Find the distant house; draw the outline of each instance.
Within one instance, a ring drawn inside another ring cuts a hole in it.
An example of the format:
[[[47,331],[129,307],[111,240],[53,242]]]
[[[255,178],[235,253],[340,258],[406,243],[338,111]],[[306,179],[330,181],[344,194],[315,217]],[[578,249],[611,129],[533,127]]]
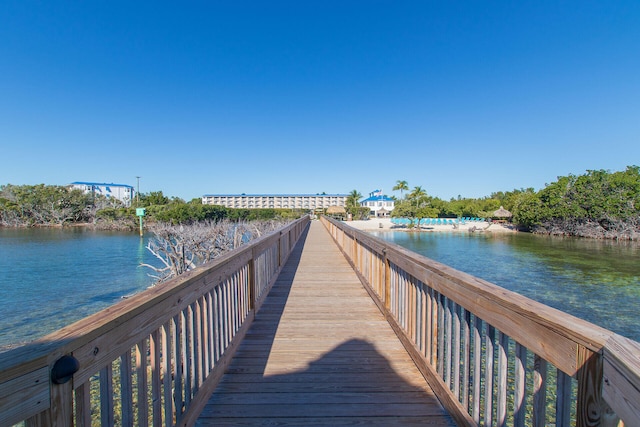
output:
[[[385,217],[389,216],[395,205],[395,200],[383,194],[381,190],[376,190],[370,193],[369,192],[369,197],[359,202],[362,207],[368,207],[370,210],[370,216],[379,217]]]
[[[78,189],[84,192],[85,194],[102,195],[108,198],[112,197],[123,202],[125,206],[129,207],[135,194],[134,187],[129,185],[109,183],[81,182],[73,182],[68,186],[73,189]]]

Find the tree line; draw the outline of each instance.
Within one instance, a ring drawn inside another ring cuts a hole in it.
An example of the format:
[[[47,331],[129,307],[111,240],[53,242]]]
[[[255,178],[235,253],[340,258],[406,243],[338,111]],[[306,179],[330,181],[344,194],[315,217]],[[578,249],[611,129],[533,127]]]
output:
[[[212,205],[203,205],[200,198],[196,198],[188,202],[176,197],[170,198],[158,191],[138,195],[132,206],[126,208],[120,200],[102,195],[87,194],[79,190],[61,186],[40,184],[36,185],[15,185],[9,184],[0,186],[0,226],[10,227],[59,226],[81,224],[88,224],[100,229],[137,230],[139,220],[136,216],[136,207],[146,208],[145,222],[154,223],[182,224],[205,221],[217,222],[225,219],[232,221],[281,220],[296,219],[305,213],[300,210],[282,209],[236,209]]]
[[[539,191],[529,188],[495,192],[484,198],[463,198],[459,196],[448,201],[428,195],[424,188],[417,186],[411,189],[406,181],[398,181],[393,191],[401,191],[391,216],[417,218],[446,218],[469,217],[490,218],[501,205],[512,213],[511,222],[521,230],[559,235],[637,240],[640,233],[640,166],[629,166],[623,171],[588,170],[585,174],[562,176]],[[279,209],[235,209],[212,205],[203,205],[198,197],[188,202],[178,198],[169,198],[159,191],[138,195],[133,207],[124,207],[120,201],[100,195],[86,194],[79,190],[71,190],[64,186],[38,185],[8,185],[0,186],[0,226],[15,226],[59,225],[83,223],[92,224],[98,228],[137,229],[136,207],[146,207],[145,221],[179,224],[227,219],[233,221],[248,221],[298,218],[306,212],[301,210]],[[362,195],[354,189],[347,199],[346,210],[355,220],[368,217],[369,208],[359,206]]]
[[[537,192],[532,188],[495,192],[485,198],[457,198],[447,201],[431,196],[419,185],[410,190],[407,181],[398,180],[392,190],[401,192],[401,197],[396,199],[395,208],[391,215],[395,217],[424,218],[440,217],[445,218],[469,217],[492,218],[494,212],[502,206],[513,214],[511,222],[521,230],[546,234],[630,240],[637,240],[640,236],[640,166],[629,166],[623,171],[613,172],[602,170],[588,170],[585,174],[562,176]]]

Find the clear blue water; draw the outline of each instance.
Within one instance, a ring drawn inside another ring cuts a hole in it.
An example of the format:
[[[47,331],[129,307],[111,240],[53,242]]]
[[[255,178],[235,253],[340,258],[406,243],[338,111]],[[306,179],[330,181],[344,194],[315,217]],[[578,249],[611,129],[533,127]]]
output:
[[[378,232],[374,234],[428,257],[599,325],[640,342],[640,245],[580,239],[557,238],[518,234]],[[35,339],[118,302],[123,297],[146,289],[154,280],[147,275],[151,270],[138,266],[143,263],[159,264],[145,247],[147,242],[134,233],[97,232],[81,228],[17,230],[0,228],[0,349]]]
[[[60,229],[0,229],[0,349],[35,339],[116,303],[124,297],[145,289],[153,283],[153,279],[147,275],[151,270],[139,266],[142,262],[157,265],[157,261],[145,247],[147,242],[134,233],[98,232],[82,228]]]
[[[525,234],[459,233],[442,233],[378,232],[373,234],[430,258],[596,324],[640,342],[640,246],[636,244],[573,238],[563,238]]]

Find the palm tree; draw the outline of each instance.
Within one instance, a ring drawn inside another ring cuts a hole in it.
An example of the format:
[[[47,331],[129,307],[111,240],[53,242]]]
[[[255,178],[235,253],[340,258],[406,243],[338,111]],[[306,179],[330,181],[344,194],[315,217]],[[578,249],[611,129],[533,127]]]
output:
[[[409,198],[416,201],[416,207],[419,207],[419,205],[427,195],[427,194],[421,186],[415,186],[413,190],[408,196],[408,198]]]
[[[392,189],[392,191],[400,190],[401,194],[401,198],[402,200],[403,190],[409,190],[408,184],[407,181],[403,180],[398,180],[396,184]]]
[[[359,207],[359,201],[362,197],[361,193],[354,189],[349,194],[347,198],[346,203],[348,207]]]

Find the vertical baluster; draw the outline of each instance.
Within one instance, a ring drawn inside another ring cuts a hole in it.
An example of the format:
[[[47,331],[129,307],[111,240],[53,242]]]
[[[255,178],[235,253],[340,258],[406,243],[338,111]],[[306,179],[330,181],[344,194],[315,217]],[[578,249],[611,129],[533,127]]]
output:
[[[193,325],[192,318],[192,309],[190,304],[182,311],[183,317],[183,360],[185,368],[184,373],[185,386],[184,389],[184,398],[185,408],[189,408],[193,391],[193,333],[192,329]]]
[[[242,324],[243,319],[242,306],[242,285],[239,272],[234,273],[235,291],[234,293],[235,297],[235,313],[236,325],[234,333],[234,336],[240,328]],[[274,267],[273,262],[276,257],[272,256],[271,266],[270,271],[267,282],[268,283],[270,282],[274,272]]]
[[[237,274],[238,276],[240,291],[240,320],[242,325],[246,319],[247,313],[248,312],[247,307],[248,307],[247,300],[247,292],[246,285],[247,283],[245,273],[244,275],[245,267],[239,270]]]
[[[152,419],[154,427],[160,427],[162,424],[162,412],[161,383],[161,351],[160,330],[154,330],[151,335],[150,341],[151,371],[151,384],[152,408],[153,414]]]
[[[469,385],[471,372],[470,367],[471,339],[470,330],[471,314],[467,309],[462,309],[464,314],[463,330],[462,334],[463,344],[463,355],[462,394],[463,398],[462,403],[464,408],[468,411],[469,409],[469,396],[470,390]]]
[[[482,320],[476,316],[474,316],[473,329],[474,344],[473,355],[474,362],[473,379],[473,408],[472,415],[476,423],[479,424],[480,420],[481,372],[482,350],[482,340],[481,336],[482,324]]]
[[[133,397],[132,374],[132,357],[131,350],[127,350],[120,358],[120,375],[122,423],[123,427],[132,426],[134,425]]]
[[[213,327],[214,339],[214,367],[220,359],[221,355],[221,326],[220,321],[221,317],[220,302],[220,286],[215,286],[213,293],[213,299],[214,313],[213,319],[214,323]]]
[[[435,290],[431,289],[431,306],[432,304],[431,312],[432,316],[431,327],[431,340],[432,344],[431,355],[431,364],[434,368],[437,366],[438,346],[439,338],[439,328],[438,328],[440,308],[438,303],[439,301],[439,296]]]
[[[231,332],[232,340],[238,329],[238,321],[237,298],[237,279],[236,275],[232,275],[229,279],[230,296]],[[265,286],[269,279],[269,263],[267,258],[266,260],[267,251],[262,258],[265,258]]]
[[[397,311],[396,310],[396,291],[398,284],[400,280],[400,272],[394,269],[394,273],[390,282],[389,287],[389,303],[388,307],[392,315],[396,315]]]
[[[100,384],[100,407],[101,425],[114,426],[113,387],[113,375],[111,362],[107,366],[101,369],[99,378]]]
[[[163,389],[164,411],[165,427],[170,427],[172,424],[174,411],[172,393],[172,356],[171,331],[169,321],[163,325],[161,330],[162,338],[162,359],[163,381]]]
[[[445,298],[443,294],[438,294],[438,367],[437,371],[443,380],[445,373],[444,374],[445,353],[444,355],[445,347],[445,328],[446,320],[444,315],[445,311],[444,304],[445,306]]]
[[[427,361],[430,365],[432,362],[432,323],[433,313],[431,289],[428,285],[425,284],[425,290],[424,288],[425,296],[425,317],[426,321],[425,328],[425,350],[424,354]]]
[[[460,319],[460,306],[452,301],[454,318],[453,319],[453,338],[454,342],[453,351],[453,391],[459,402],[460,396],[460,359],[461,343],[460,326],[461,328]]]
[[[75,418],[76,426],[81,427],[91,427],[91,406],[90,381],[85,382],[75,389],[75,401],[76,409]]]
[[[570,426],[571,418],[571,408],[572,380],[570,376],[558,369],[557,372],[557,388],[556,411],[556,425],[560,427],[563,426]]]
[[[525,427],[526,409],[526,370],[527,348],[516,342],[515,351],[515,367],[514,372],[515,376],[514,395],[514,427]]]
[[[534,396],[533,403],[533,427],[542,427],[546,425],[546,394],[547,372],[547,362],[536,354],[534,357],[534,373],[533,396]]]
[[[397,302],[397,306],[398,320],[402,329],[406,331],[405,315],[405,309],[406,305],[405,298],[405,292],[408,278],[405,272],[404,276],[399,284],[400,285],[398,291],[399,293]]]
[[[174,405],[177,422],[181,420],[181,415],[184,411],[183,402],[183,371],[183,355],[182,346],[183,340],[182,335],[182,314],[180,313],[173,317],[172,323],[174,344],[173,342],[174,378]]]
[[[404,298],[403,306],[404,308],[404,320],[405,318],[404,325],[405,335],[411,339],[411,316],[412,312],[411,307],[411,291],[413,284],[414,279],[411,275],[405,285]]]
[[[409,303],[409,336],[414,344],[417,344],[417,326],[416,318],[417,312],[416,299],[416,295],[417,279],[413,278],[410,284]]]
[[[146,339],[144,339],[138,343],[135,348],[136,352],[136,368],[137,386],[138,426],[145,427],[148,425],[149,410],[148,403],[147,369],[147,352],[148,348]]]
[[[202,334],[201,311],[200,300],[198,299],[190,306],[192,306],[193,334],[193,349],[192,349],[194,357],[194,380],[193,382],[194,396],[202,383],[202,373],[203,369],[202,356]]]
[[[210,327],[210,293],[206,292],[202,298],[202,314],[203,336],[202,348],[203,356],[204,376],[205,380],[209,374],[211,370],[211,350]]]
[[[426,360],[429,360],[428,340],[427,336],[427,332],[430,324],[429,319],[428,305],[427,300],[428,298],[426,286],[425,284],[421,282],[420,287],[420,347],[422,355],[424,356]]]
[[[226,318],[227,318],[226,296],[226,292],[225,283],[223,282],[218,286],[219,290],[220,306],[220,354],[221,357],[224,353],[227,346],[228,334]],[[257,268],[256,273],[256,283],[258,283],[258,269]],[[258,263],[256,263],[256,267],[258,267]]]
[[[485,405],[485,414],[484,412],[485,425],[491,426],[493,422],[493,390],[494,368],[494,358],[495,336],[495,328],[491,325],[487,323],[486,332],[486,337],[485,346],[486,350],[485,355],[485,393],[484,397]]]
[[[500,427],[505,427],[507,420],[507,395],[508,363],[509,337],[505,334],[499,331],[498,336],[498,387],[496,415],[497,415],[497,425]]]
[[[224,302],[225,312],[225,319],[226,331],[225,350],[227,349],[231,342],[233,338],[233,324],[232,320],[233,314],[231,308],[231,293],[229,280],[225,280],[224,287],[225,298]],[[264,260],[261,261],[264,262]],[[264,271],[264,269],[261,270]]]
[[[452,355],[453,337],[453,329],[452,302],[449,298],[444,299],[445,311],[445,344],[446,348],[445,353],[445,382],[447,386],[451,391],[452,388],[452,379],[451,375],[453,359]]]

